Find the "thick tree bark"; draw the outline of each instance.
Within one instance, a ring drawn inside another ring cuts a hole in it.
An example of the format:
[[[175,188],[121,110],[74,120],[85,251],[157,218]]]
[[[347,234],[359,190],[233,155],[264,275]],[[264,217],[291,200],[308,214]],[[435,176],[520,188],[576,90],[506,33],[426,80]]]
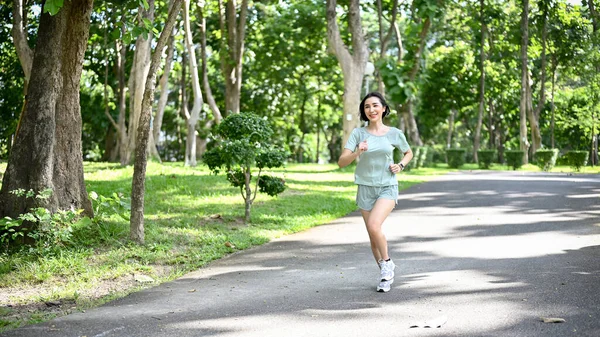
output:
[[[135,157],[134,170],[132,182],[131,207],[130,230],[130,239],[135,242],[140,244],[144,244],[144,204],[145,182],[147,159],[147,149],[150,132],[150,121],[154,96],[156,73],[159,66],[163,51],[171,34],[181,7],[182,0],[174,0],[165,25],[157,42],[156,48],[151,57],[151,61],[146,80],[139,123],[137,130],[137,143],[135,153]]]
[[[348,27],[352,36],[352,54],[342,40],[339,28],[337,22],[336,10],[337,0],[327,0],[327,32],[330,51],[336,56],[341,67],[344,79],[343,114],[343,137],[341,147],[345,146],[352,130],[359,125],[359,113],[358,109],[361,99],[361,86],[368,57],[368,52],[363,33],[360,12],[360,5],[358,0],[351,0],[348,13]]]
[[[528,66],[527,64],[528,60],[527,52],[528,48],[528,24],[529,0],[523,0],[522,6],[521,27],[521,87],[520,112],[520,132],[519,134],[520,148],[523,152],[523,164],[528,164],[528,155],[529,143],[527,139],[527,112],[528,106],[527,93],[529,85]]]
[[[240,104],[242,77],[242,71],[245,34],[245,29],[247,17],[248,0],[242,0],[238,17],[236,0],[227,0],[225,8],[223,8],[222,0],[219,0],[219,10],[221,37],[221,49],[219,52],[221,63],[221,68],[225,81],[225,96],[226,110],[225,115],[240,112]]]
[[[79,99],[80,80],[89,31],[92,0],[67,1],[56,15],[42,14],[40,20],[37,43],[34,54],[26,104],[21,117],[21,121],[10,156],[0,192],[0,215],[15,218],[35,206],[43,206],[51,211],[83,209],[86,215],[93,216],[91,204],[88,198],[84,181],[81,139],[81,117]],[[53,190],[52,197],[45,201],[15,196],[10,192],[17,189],[33,190],[38,192],[48,188]]]

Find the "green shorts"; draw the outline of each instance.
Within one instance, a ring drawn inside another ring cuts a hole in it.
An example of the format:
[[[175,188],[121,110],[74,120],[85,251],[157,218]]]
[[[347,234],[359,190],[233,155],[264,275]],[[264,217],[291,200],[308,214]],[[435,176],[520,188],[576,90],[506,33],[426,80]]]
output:
[[[371,211],[374,206],[375,202],[379,199],[384,199],[393,200],[397,205],[398,193],[398,185],[378,186],[374,186],[358,185],[358,189],[356,199],[356,203],[360,209],[367,211]]]

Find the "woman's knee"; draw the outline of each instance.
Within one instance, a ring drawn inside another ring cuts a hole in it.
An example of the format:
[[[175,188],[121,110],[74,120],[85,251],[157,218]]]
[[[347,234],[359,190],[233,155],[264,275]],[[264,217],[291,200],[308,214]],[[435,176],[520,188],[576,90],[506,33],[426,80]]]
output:
[[[367,222],[366,227],[369,234],[377,234],[381,233],[381,224],[377,222]]]

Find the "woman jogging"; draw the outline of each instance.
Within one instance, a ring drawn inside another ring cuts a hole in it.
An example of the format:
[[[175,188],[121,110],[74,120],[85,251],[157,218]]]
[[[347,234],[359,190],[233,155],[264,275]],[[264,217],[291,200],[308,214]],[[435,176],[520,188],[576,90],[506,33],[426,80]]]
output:
[[[353,130],[338,161],[338,166],[342,168],[352,163],[355,159],[359,159],[355,171],[355,182],[358,186],[356,201],[363,217],[370,240],[372,252],[381,272],[377,292],[388,292],[394,280],[394,273],[395,265],[388,254],[387,240],[382,231],[382,224],[394,208],[397,202],[398,192],[398,184],[396,174],[402,171],[412,158],[413,154],[402,131],[396,128],[384,125],[383,118],[389,114],[390,110],[383,96],[377,92],[370,92],[362,101],[359,108],[361,121],[368,122],[366,127],[357,128]],[[397,148],[405,155],[399,163],[393,163],[393,148]]]

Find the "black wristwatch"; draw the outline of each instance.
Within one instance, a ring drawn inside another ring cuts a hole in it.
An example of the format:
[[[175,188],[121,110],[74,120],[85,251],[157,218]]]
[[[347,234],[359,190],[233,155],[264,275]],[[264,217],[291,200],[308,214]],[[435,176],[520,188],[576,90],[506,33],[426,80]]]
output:
[[[403,171],[405,167],[402,163],[397,164],[401,167],[401,171]]]

